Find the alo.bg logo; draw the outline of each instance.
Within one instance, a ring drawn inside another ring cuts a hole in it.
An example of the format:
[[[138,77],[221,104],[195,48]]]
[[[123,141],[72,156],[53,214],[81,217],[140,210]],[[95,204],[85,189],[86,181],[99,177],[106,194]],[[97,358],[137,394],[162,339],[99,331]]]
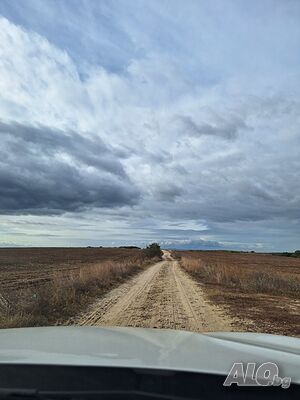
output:
[[[257,366],[257,363],[246,363],[246,370],[244,370],[244,363],[235,363],[232,367],[226,379],[223,384],[225,386],[230,386],[233,384],[240,386],[280,386],[283,388],[289,388],[291,381],[291,377],[285,377],[283,378],[279,377],[279,372],[278,367],[275,363],[271,362],[267,362]]]

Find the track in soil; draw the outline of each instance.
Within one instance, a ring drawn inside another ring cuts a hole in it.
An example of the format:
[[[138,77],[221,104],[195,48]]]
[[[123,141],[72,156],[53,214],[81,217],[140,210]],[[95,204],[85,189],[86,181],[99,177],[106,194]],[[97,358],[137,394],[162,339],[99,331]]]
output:
[[[200,285],[195,282],[189,275],[180,268],[178,261],[173,259],[168,251],[164,251],[164,260],[148,268],[110,292],[91,306],[89,310],[74,320],[72,324],[81,325],[112,326],[123,326],[153,328],[165,328],[186,330],[202,332],[217,331],[231,331],[232,319],[223,311],[215,306],[206,299]]]

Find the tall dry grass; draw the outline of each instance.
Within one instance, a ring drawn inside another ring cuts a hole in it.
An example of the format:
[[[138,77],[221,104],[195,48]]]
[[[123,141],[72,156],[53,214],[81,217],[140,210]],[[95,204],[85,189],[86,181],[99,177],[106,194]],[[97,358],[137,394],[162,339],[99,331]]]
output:
[[[249,271],[236,265],[232,265],[219,262],[213,263],[207,263],[199,258],[188,256],[181,256],[181,264],[183,268],[194,276],[199,280],[208,283],[226,286],[239,289],[245,292],[266,293],[275,295],[278,294],[294,297],[300,296],[300,281],[291,276],[284,276],[277,272],[253,271],[254,270]]]
[[[127,277],[139,271],[147,265],[156,261],[155,259],[150,260],[142,254],[139,256],[135,256],[130,259],[118,261],[105,261],[94,265],[82,266],[77,270],[69,272],[58,270],[47,284],[11,292],[1,293],[0,300],[0,328],[6,328],[26,326],[42,326],[51,325],[62,322],[75,315],[97,297],[101,295],[118,283],[122,281]]]

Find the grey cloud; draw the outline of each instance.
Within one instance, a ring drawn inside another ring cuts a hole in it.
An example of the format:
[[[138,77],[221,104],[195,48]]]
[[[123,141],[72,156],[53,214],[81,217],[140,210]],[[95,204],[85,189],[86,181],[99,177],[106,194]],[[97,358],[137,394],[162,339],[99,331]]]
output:
[[[14,156],[24,156],[24,151],[33,156],[39,153],[43,156],[53,158],[58,155],[65,153],[78,162],[82,162],[83,164],[104,170],[120,176],[125,176],[122,166],[118,161],[112,149],[108,149],[100,138],[92,139],[84,137],[73,131],[65,132],[60,130],[42,126],[38,127],[29,126],[16,123],[10,125],[0,122],[0,130],[2,141],[6,142],[10,149],[14,154]]]
[[[75,132],[69,131],[68,132],[41,126],[36,127],[19,124],[10,124],[0,123],[1,144],[0,155],[0,213],[5,214],[13,213],[42,214],[59,214],[66,211],[76,211],[94,207],[113,207],[133,204],[138,200],[139,194],[137,190],[129,180],[117,156],[112,149],[105,145],[101,139],[84,137]]]
[[[236,138],[239,132],[239,130],[247,128],[247,127],[244,121],[238,117],[233,117],[229,120],[218,118],[215,123],[209,123],[203,122],[199,123],[194,120],[191,116],[179,116],[178,119],[180,125],[183,130],[187,135],[196,136],[200,136],[205,135],[210,136],[214,136],[229,140],[232,140]]]
[[[163,185],[163,184],[155,188],[154,194],[155,198],[159,201],[172,201],[177,197],[178,197],[183,193],[183,189],[180,187],[174,184],[167,184]]]
[[[243,9],[231,7],[221,33],[214,17],[221,10],[212,8],[208,20],[205,9],[178,6],[171,19],[168,7],[153,6],[142,14],[141,7],[105,6],[105,30],[99,22],[103,8],[77,12],[72,5],[63,9],[72,35],[56,34],[62,31],[56,24],[55,7],[40,7],[37,15],[31,7],[6,15],[18,25],[5,21],[3,27],[3,63],[1,73],[1,114],[4,119],[40,122],[53,126],[85,126],[90,129],[100,125],[107,142],[49,128],[2,124],[0,131],[0,213],[60,213],[74,210],[76,221],[91,220],[100,230],[90,232],[90,238],[130,238],[166,240],[201,238],[202,230],[175,228],[171,222],[202,221],[208,228],[205,234],[206,239],[225,241],[271,242],[295,244],[299,237],[300,215],[299,167],[299,28],[293,12],[293,21],[283,12],[270,14],[269,10]],[[54,219],[63,226],[53,228],[53,232],[79,232],[82,227],[67,221],[68,217]],[[123,32],[131,45],[125,47],[121,36],[109,33],[114,26]],[[85,231],[84,238],[70,239],[70,243],[84,243],[89,234]],[[53,17],[49,26],[42,22],[43,15]],[[263,230],[268,222],[276,226],[276,230]],[[245,28],[250,22],[256,27],[250,33]],[[80,46],[84,41],[93,58]],[[51,232],[51,224],[46,220],[44,229]],[[140,190],[141,196],[130,181],[127,174]],[[116,56],[115,64],[106,59]],[[4,237],[10,224],[2,229]],[[157,27],[153,36],[153,20]],[[28,216],[26,220],[42,218]],[[278,53],[285,55],[278,60]]]
[[[226,188],[222,187],[216,193],[208,194],[202,197],[196,191],[193,195],[195,199],[199,196],[199,200],[188,199],[180,197],[177,203],[170,203],[166,207],[158,209],[157,212],[164,214],[166,213],[169,217],[174,219],[193,220],[200,219],[211,222],[256,221],[265,220],[285,216],[287,225],[292,220],[299,220],[299,203],[289,203],[283,198],[268,200],[270,199],[259,197],[251,197],[246,193],[226,193]]]

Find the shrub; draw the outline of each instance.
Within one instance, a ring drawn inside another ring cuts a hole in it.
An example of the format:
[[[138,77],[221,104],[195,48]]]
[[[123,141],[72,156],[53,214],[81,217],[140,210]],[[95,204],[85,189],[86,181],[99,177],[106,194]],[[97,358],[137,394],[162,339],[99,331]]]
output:
[[[144,249],[144,253],[147,258],[153,258],[157,257],[161,259],[163,254],[163,253],[161,249],[159,244],[157,243],[151,243]]]

